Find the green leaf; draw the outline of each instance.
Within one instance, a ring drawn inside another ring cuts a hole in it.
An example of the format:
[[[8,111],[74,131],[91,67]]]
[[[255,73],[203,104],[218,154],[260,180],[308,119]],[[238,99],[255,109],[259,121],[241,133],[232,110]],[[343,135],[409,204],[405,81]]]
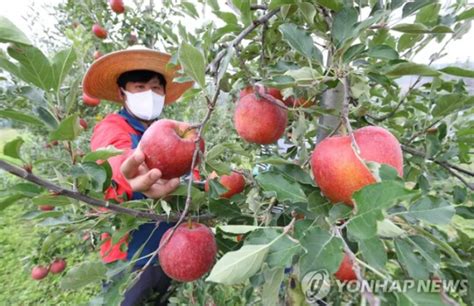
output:
[[[268,243],[264,245],[245,245],[239,250],[226,253],[214,266],[206,280],[227,285],[232,285],[242,283],[255,274],[262,266],[269,250],[270,246]]]
[[[298,4],[299,9],[304,18],[306,22],[310,25],[314,24],[314,16],[315,18],[317,12],[313,3],[304,2]]]
[[[414,0],[416,1],[406,3],[403,7],[402,12],[402,17],[404,18],[410,15],[427,5],[431,4],[434,1],[430,0]]]
[[[360,56],[362,55],[365,50],[365,44],[357,44],[353,45],[349,48],[346,51],[343,55],[343,61],[346,63],[348,63]]]
[[[21,122],[38,126],[44,126],[43,122],[35,117],[31,115],[26,114],[23,112],[21,112],[9,109],[4,109],[6,110],[0,110],[0,117],[10,119]]]
[[[293,0],[272,0],[270,3],[268,8],[271,10],[273,10],[278,8],[284,5],[288,5],[295,4],[295,1]]]
[[[110,158],[111,157],[119,155],[123,153],[123,150],[116,149],[114,146],[109,146],[105,148],[101,148],[95,151],[87,153],[83,158],[82,161],[85,162],[94,162],[100,160],[106,160]]]
[[[380,237],[391,238],[398,237],[405,234],[405,231],[403,230],[388,219],[383,219],[382,221],[378,221],[377,224],[377,235],[382,236]]]
[[[299,28],[294,24],[290,23],[286,23],[279,26],[279,30],[282,34],[284,39],[291,47],[304,56],[309,60],[314,59],[322,64],[322,54],[320,50],[315,47],[313,40],[309,34],[305,31]]]
[[[368,240],[362,240],[358,242],[359,248],[361,252],[363,257],[368,264],[378,269],[383,270],[387,261],[387,254],[383,242],[378,237],[374,237]]]
[[[419,200],[410,206],[409,211],[401,214],[405,214],[411,217],[419,219],[435,224],[448,224],[451,220],[455,213],[455,208],[451,205],[445,200],[441,198],[434,198],[426,197]]]
[[[322,269],[326,270],[331,274],[337,271],[340,264],[343,258],[343,243],[341,239],[318,227],[314,227],[307,231],[306,233],[300,241],[302,246],[306,249],[306,253],[301,256],[299,263],[300,271],[300,275],[304,275],[309,272]]]
[[[227,70],[230,61],[234,55],[234,47],[230,46],[227,49],[226,54],[222,60],[219,66],[219,69],[216,83],[219,84],[222,79],[224,75]]]
[[[446,94],[448,95],[443,95],[439,97],[436,101],[436,105],[432,111],[432,115],[436,117],[443,117],[461,109],[471,107],[474,103],[474,96],[467,96],[460,94]]]
[[[98,282],[104,279],[106,275],[107,270],[105,266],[102,262],[99,261],[95,262],[84,262],[79,265],[74,267],[70,269],[67,273],[62,279],[60,285],[62,289],[67,290],[75,290],[94,282]]]
[[[205,59],[203,54],[196,48],[188,43],[184,42],[179,46],[178,57],[180,62],[186,74],[190,76],[199,84],[201,88],[205,88]]]
[[[13,204],[17,201],[25,197],[24,195],[20,194],[16,194],[6,197],[0,198],[0,211],[4,210],[4,209]]]
[[[386,73],[387,76],[392,77],[399,77],[407,75],[433,76],[437,76],[441,73],[427,65],[408,62],[400,63],[393,66]]]
[[[304,184],[315,186],[314,180],[311,178],[310,174],[303,170],[300,166],[293,164],[285,164],[283,165],[276,165],[274,168],[276,169],[288,179],[291,181],[295,181]]]
[[[279,293],[284,276],[284,268],[275,268],[271,269],[266,267],[263,271],[263,276],[265,281],[263,285],[262,292],[262,301],[264,306],[273,306],[279,304]]]
[[[10,56],[18,61],[20,65],[18,66],[19,75],[16,75],[25,81],[34,85],[48,92],[52,88],[54,88],[54,74],[50,63],[47,57],[38,48],[31,46],[17,45],[13,45],[8,47],[7,51]]]
[[[405,34],[401,35],[398,41],[397,50],[401,52],[414,46],[417,42],[421,41],[421,40],[423,36],[422,34],[416,34],[418,35],[412,34]]]
[[[229,203],[229,201],[227,200],[210,200],[209,203],[209,210],[214,214],[221,217],[228,218],[236,217],[241,215],[241,213],[240,209],[237,205]]]
[[[436,34],[450,33],[454,32],[449,27],[440,25],[436,26],[433,28],[429,28],[427,27],[423,24],[419,23],[416,23],[412,24],[398,24],[394,26],[391,28],[392,30],[404,33],[413,34],[421,34],[425,33]]]
[[[43,192],[43,188],[35,184],[27,182],[28,183],[19,183],[12,186],[10,186],[9,191],[22,194],[26,197],[34,197],[38,195],[42,192]]]
[[[244,234],[259,229],[263,229],[264,227],[248,225],[219,225],[219,228],[223,231],[227,233],[238,234]]]
[[[400,58],[398,52],[393,49],[392,47],[385,45],[378,45],[373,47],[368,50],[368,56],[371,57],[375,58],[391,60]]]
[[[346,41],[354,37],[355,33],[355,25],[358,20],[358,15],[357,11],[353,8],[345,7],[335,15],[332,28],[331,34],[338,48]]]
[[[48,107],[40,106],[35,108],[35,111],[44,124],[51,130],[57,129],[59,122],[58,120]]]
[[[265,172],[261,173],[255,178],[260,186],[266,191],[271,191],[276,193],[276,196],[279,201],[302,202],[307,202],[306,196],[298,183],[286,180],[282,174],[273,172]]]
[[[52,60],[51,67],[54,77],[53,84],[53,89],[58,90],[62,84],[66,76],[69,72],[77,58],[76,54],[72,47],[59,52],[54,56]]]
[[[364,240],[369,239],[375,236],[377,232],[377,222],[383,219],[382,210],[390,207],[394,205],[399,201],[410,198],[417,193],[406,189],[405,188],[403,182],[397,181],[387,181],[369,185],[354,193],[353,197],[357,211],[356,215],[351,218],[348,222],[348,231],[359,240]]]
[[[457,16],[456,17],[456,21],[461,21],[466,19],[470,19],[474,18],[474,8],[471,8],[464,11]]]
[[[187,14],[192,17],[196,19],[200,16],[199,15],[195,7],[192,3],[183,1],[182,3],[181,1],[181,5]]]
[[[24,141],[21,137],[18,137],[6,143],[3,148],[3,154],[7,156],[9,156],[16,159],[22,160],[20,153],[20,149]]]
[[[415,279],[420,280],[424,280],[429,279],[429,270],[425,266],[421,259],[413,252],[413,246],[407,242],[401,239],[395,239],[394,243],[396,252],[397,254],[397,258],[401,265],[405,268],[409,275]]]
[[[66,205],[71,204],[71,202],[69,198],[65,196],[49,194],[45,195],[43,195],[37,196],[33,198],[32,199],[33,204],[38,205],[45,205],[62,206]]]
[[[82,129],[79,123],[79,119],[77,113],[68,117],[61,121],[57,129],[51,132],[49,137],[50,141],[57,140],[67,140],[71,141],[76,139]]]
[[[4,16],[0,16],[0,43],[16,43],[28,45],[31,45],[31,42],[25,34],[13,23],[5,17]]]
[[[463,69],[463,68],[453,66],[449,66],[438,70],[444,73],[456,76],[470,78],[474,78],[474,70]]]
[[[105,184],[107,180],[107,172],[102,166],[97,164],[94,162],[84,162],[86,163],[77,164],[71,168],[71,175],[75,178],[81,179],[80,185],[81,185],[85,188],[95,191],[100,192],[107,186]]]
[[[336,12],[343,8],[343,0],[316,0],[315,2],[327,8]]]
[[[55,246],[56,242],[62,238],[66,236],[65,235],[62,231],[57,231],[48,235],[44,240],[42,244],[41,251],[42,254],[47,254],[47,253],[52,246]]]
[[[246,26],[250,24],[252,20],[252,13],[250,4],[250,0],[231,0],[234,7],[238,9],[240,12],[241,19],[242,21]]]

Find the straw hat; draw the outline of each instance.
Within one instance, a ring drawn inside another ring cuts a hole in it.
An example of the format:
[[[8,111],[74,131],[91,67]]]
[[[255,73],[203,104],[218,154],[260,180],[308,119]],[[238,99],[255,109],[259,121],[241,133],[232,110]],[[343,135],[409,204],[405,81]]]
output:
[[[90,67],[86,73],[83,80],[83,92],[88,95],[96,98],[108,100],[120,103],[124,103],[119,93],[117,82],[118,77],[123,73],[132,70],[149,70],[161,73],[166,78],[166,92],[165,103],[170,104],[177,100],[185,91],[193,85],[193,82],[179,83],[172,82],[177,75],[178,68],[167,68],[166,66],[172,56],[168,54],[156,51],[143,47],[134,47],[125,50],[113,52],[103,56],[96,60]]]

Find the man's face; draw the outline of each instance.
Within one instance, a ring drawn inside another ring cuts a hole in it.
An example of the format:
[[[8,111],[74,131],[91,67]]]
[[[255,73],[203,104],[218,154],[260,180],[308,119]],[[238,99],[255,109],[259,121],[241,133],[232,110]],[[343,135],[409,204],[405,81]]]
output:
[[[157,94],[161,95],[165,95],[165,90],[164,88],[158,79],[159,78],[152,78],[150,81],[146,82],[127,82],[125,86],[125,90],[131,93],[137,93],[146,91],[151,90]]]

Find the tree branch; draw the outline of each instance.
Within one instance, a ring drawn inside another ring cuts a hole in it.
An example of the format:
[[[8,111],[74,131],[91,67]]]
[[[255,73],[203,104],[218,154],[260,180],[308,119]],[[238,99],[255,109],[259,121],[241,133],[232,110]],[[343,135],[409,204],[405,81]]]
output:
[[[103,200],[93,198],[76,191],[70,190],[54,184],[31,173],[19,167],[10,164],[0,159],[0,168],[16,176],[31,182],[47,189],[59,195],[63,195],[83,202],[91,206],[105,208],[116,212],[133,216],[139,218],[149,219],[155,221],[170,221],[179,220],[180,216],[175,216],[169,217],[166,215],[157,215],[157,214],[140,211],[124,207],[120,205],[113,204]],[[209,219],[213,217],[212,215],[199,216],[199,218]],[[193,219],[197,219],[198,217],[193,217]]]
[[[254,22],[250,25],[239,34],[230,44],[230,46],[234,47],[240,43],[244,38],[260,25],[265,23],[272,17],[277,14],[280,10],[281,9],[276,9],[271,11],[259,19],[252,21]],[[217,63],[221,61],[225,54],[225,50],[224,52],[221,51],[216,57],[208,66],[206,70],[206,73],[210,71],[211,67],[215,67]]]
[[[452,169],[454,169],[469,176],[474,177],[474,172],[462,168],[458,166],[445,161],[441,161],[431,158],[426,158],[426,153],[417,150],[409,147],[405,145],[402,145],[402,150],[413,155],[425,158],[439,165],[444,168],[452,175],[462,182],[463,184],[469,188],[469,189],[474,190],[474,183],[470,183],[467,181],[459,174]]]

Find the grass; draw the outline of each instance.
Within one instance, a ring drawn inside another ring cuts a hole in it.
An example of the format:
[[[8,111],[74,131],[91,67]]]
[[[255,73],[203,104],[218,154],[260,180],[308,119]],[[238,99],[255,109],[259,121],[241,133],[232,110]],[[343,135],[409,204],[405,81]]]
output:
[[[60,288],[61,275],[49,274],[44,280],[36,281],[31,279],[30,274],[32,263],[28,258],[40,245],[41,241],[40,237],[49,231],[47,227],[36,226],[29,221],[22,220],[20,216],[27,204],[17,203],[0,212],[0,283],[3,287],[0,291],[0,305],[78,305],[85,304],[98,293],[99,285],[95,287],[88,287],[75,291],[65,291]],[[61,250],[68,250],[66,271],[81,262],[98,256],[95,251],[87,252],[83,249],[87,247],[86,242],[81,241],[79,233],[66,236],[58,242],[57,248]]]

